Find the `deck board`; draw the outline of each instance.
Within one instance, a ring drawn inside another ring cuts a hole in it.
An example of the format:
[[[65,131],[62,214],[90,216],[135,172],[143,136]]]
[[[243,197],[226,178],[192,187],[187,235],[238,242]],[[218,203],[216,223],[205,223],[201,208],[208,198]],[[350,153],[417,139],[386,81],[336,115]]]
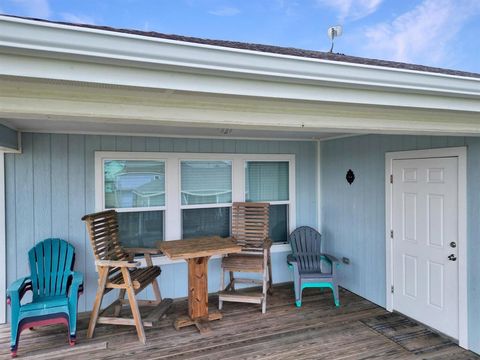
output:
[[[92,340],[85,339],[88,314],[80,314],[77,346],[71,349],[67,342],[65,329],[57,325],[24,332],[20,341],[19,357],[58,359],[69,357],[77,359],[123,359],[127,358],[160,359],[269,359],[273,360],[288,359],[433,359],[480,359],[474,354],[462,349],[444,337],[434,334],[426,328],[398,314],[391,314],[372,303],[345,290],[341,290],[342,307],[338,308],[334,306],[330,291],[318,289],[305,289],[302,308],[295,308],[291,283],[274,287],[274,295],[269,297],[267,313],[262,316],[259,305],[232,303],[224,303],[224,319],[211,324],[212,331],[204,336],[193,328],[186,328],[176,331],[173,327],[173,322],[177,315],[186,311],[187,300],[176,301],[171,312],[154,327],[146,330],[147,342],[145,346],[139,343],[134,329],[130,327],[99,325]],[[0,330],[0,359],[9,359],[9,326],[1,325]],[[213,294],[209,299],[212,310],[217,303],[217,297]]]

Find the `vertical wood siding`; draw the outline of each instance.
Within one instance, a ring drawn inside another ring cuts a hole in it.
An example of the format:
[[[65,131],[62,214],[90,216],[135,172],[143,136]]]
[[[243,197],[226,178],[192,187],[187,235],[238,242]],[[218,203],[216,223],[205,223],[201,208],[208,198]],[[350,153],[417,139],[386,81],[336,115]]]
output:
[[[467,210],[468,262],[469,340],[471,349],[480,353],[480,325],[476,319],[480,319],[480,138],[472,137],[371,135],[360,136],[326,141],[321,143],[321,208],[323,233],[326,249],[339,257],[349,257],[351,263],[340,268],[341,285],[350,290],[380,305],[385,306],[386,285],[385,272],[385,152],[459,146],[467,146]],[[345,177],[348,168],[355,172],[355,181],[351,186],[346,182]]]
[[[91,308],[96,288],[97,279],[94,267],[93,255],[90,248],[84,224],[80,219],[84,214],[95,211],[94,186],[94,151],[139,151],[235,153],[296,154],[296,197],[297,201],[296,216],[297,225],[317,226],[316,182],[318,161],[315,142],[226,140],[218,139],[193,139],[117,136],[48,134],[38,133],[23,133],[22,138],[23,154],[7,154],[5,159],[6,175],[6,191],[7,275],[8,283],[28,273],[27,252],[37,242],[48,237],[58,237],[66,239],[76,247],[76,269],[85,273],[85,293],[80,299],[79,307],[81,312]],[[163,296],[174,297],[187,296],[187,269],[185,264],[163,265],[160,283]],[[286,266],[286,254],[273,254],[274,281],[278,282],[289,281],[291,276]],[[219,260],[212,260],[210,264],[209,281],[210,291],[217,291],[219,287]]]

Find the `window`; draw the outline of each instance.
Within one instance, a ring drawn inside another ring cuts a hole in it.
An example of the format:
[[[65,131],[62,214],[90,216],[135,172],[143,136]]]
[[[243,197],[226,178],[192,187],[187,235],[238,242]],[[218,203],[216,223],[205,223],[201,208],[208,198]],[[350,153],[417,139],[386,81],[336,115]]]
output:
[[[232,200],[232,161],[226,160],[211,161],[196,160],[192,161],[181,161],[181,198],[182,220],[182,238],[188,238],[199,236],[219,235],[223,237],[229,236],[230,230],[230,211]]]
[[[289,192],[289,161],[247,161],[245,167],[245,195],[246,201],[270,202],[270,218],[269,223],[271,239],[275,242],[286,242],[289,230],[288,222]]]
[[[113,209],[118,210],[121,241],[125,246],[138,247],[154,247],[159,240],[171,240],[212,235],[229,236],[230,232],[231,204],[235,201],[258,201],[270,203],[270,237],[278,244],[287,240],[288,233],[295,228],[295,159],[293,155],[215,154],[134,152],[99,152],[95,154],[96,194],[96,210]]]
[[[164,239],[164,222],[163,218],[165,207],[165,162],[156,160],[113,160],[103,160],[103,196],[105,209],[116,209],[119,213],[119,230],[121,239],[125,246],[131,246],[150,247],[155,246],[155,242]]]

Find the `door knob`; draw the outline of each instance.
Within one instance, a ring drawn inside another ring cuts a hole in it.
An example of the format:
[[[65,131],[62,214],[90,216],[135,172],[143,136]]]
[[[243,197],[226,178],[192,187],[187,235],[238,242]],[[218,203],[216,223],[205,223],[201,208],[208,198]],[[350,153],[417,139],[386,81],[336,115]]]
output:
[[[451,249],[452,248],[456,248],[457,244],[456,246],[456,242],[452,241],[450,244]]]
[[[454,254],[452,254],[448,256],[448,259],[451,261],[456,261],[457,258],[456,258]]]

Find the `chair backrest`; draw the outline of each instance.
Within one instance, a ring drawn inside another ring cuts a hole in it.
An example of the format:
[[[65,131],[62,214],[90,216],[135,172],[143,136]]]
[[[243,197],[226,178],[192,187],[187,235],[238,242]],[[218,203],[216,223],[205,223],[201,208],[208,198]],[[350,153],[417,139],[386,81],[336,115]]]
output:
[[[87,229],[94,254],[96,260],[129,260],[129,256],[123,249],[120,244],[119,237],[119,229],[117,215],[117,213],[114,209],[86,215],[82,217],[82,220],[86,222]]]
[[[28,253],[32,284],[32,291],[34,299],[50,296],[58,296],[67,294],[70,280],[70,273],[73,269],[75,258],[75,250],[72,245],[61,239],[54,239],[50,238],[37,243]]]
[[[308,226],[303,226],[296,229],[290,234],[289,239],[293,254],[296,256],[298,265],[300,271],[321,271],[321,234],[316,230]]]
[[[269,235],[269,203],[238,202],[232,203],[232,236],[238,244],[242,246],[248,250],[250,248],[261,248],[265,240]]]

